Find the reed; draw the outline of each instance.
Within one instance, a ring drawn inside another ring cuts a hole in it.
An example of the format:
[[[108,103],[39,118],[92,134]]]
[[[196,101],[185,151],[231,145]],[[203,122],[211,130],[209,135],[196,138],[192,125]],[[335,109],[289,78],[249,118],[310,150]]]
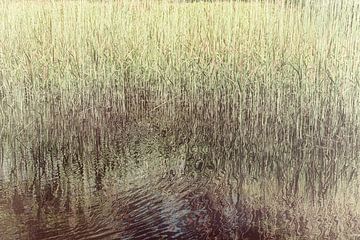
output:
[[[81,166],[86,163],[105,165],[102,160],[106,154],[121,155],[126,151],[127,141],[126,129],[139,123],[145,123],[157,130],[164,141],[168,152],[184,147],[188,169],[219,171],[226,169],[228,174],[239,181],[239,189],[244,190],[250,179],[257,179],[262,193],[266,193],[267,181],[273,182],[279,194],[288,200],[296,196],[304,196],[316,204],[343,193],[344,184],[358,181],[359,118],[360,30],[360,6],[357,0],[296,1],[302,4],[286,4],[290,1],[263,1],[241,2],[234,1],[189,3],[173,1],[49,1],[5,1],[0,2],[0,147],[1,165],[9,166],[7,171],[17,178],[24,169],[36,167],[38,176],[44,176],[58,165],[65,169],[72,164]],[[4,149],[13,149],[10,163],[4,164]]]

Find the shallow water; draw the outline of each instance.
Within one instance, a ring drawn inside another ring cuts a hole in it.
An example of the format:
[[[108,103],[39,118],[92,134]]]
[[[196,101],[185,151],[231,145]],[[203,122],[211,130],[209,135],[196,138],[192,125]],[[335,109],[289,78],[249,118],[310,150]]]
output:
[[[128,153],[121,157],[105,157],[101,159],[77,159],[66,162],[61,158],[49,158],[43,166],[38,161],[34,161],[34,165],[15,172],[11,172],[11,156],[0,168],[0,239],[139,239],[278,239],[259,230],[258,213],[240,192],[235,178],[227,170],[219,171],[209,168],[203,163],[198,163],[201,167],[186,167],[185,158],[180,151],[173,154],[160,154],[161,144],[148,136],[130,141]]]
[[[216,180],[204,177],[189,177],[184,174],[178,176],[173,172],[142,176],[135,172],[131,180],[117,176],[114,170],[94,174],[89,170],[87,174],[67,174],[39,180],[35,178],[15,183],[3,179],[0,183],[0,233],[1,239],[260,239],[260,234],[252,223],[252,212],[243,205],[241,201],[235,201],[226,197],[221,184],[215,184]]]

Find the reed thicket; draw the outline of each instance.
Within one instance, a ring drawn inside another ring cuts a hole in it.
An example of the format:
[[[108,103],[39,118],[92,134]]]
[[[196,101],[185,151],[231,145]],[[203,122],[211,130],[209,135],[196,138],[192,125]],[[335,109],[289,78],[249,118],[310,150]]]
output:
[[[97,163],[107,153],[121,155],[127,143],[124,134],[128,126],[141,122],[149,123],[167,142],[171,152],[183,145],[186,149],[186,161],[190,167],[201,161],[200,169],[223,169],[242,185],[249,179],[256,179],[264,185],[268,180],[277,183],[277,190],[285,197],[300,195],[310,197],[314,202],[340,190],[341,184],[358,180],[360,96],[360,6],[358,1],[308,1],[304,0],[299,4],[285,4],[285,0],[274,3],[259,1],[245,3],[232,1],[206,3],[202,2],[191,3],[163,1],[105,1],[101,2],[77,1],[1,1],[0,6],[0,162],[13,177],[18,177],[25,168],[36,168],[40,177],[59,160],[62,168],[75,163],[81,165],[89,159],[83,156],[89,153]]]

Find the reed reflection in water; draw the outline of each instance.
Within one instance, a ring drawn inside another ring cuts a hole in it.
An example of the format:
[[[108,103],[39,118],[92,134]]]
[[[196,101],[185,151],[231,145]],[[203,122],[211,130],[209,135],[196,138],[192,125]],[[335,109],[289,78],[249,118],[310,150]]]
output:
[[[114,178],[116,174],[106,171],[99,175],[89,178],[75,174],[39,181],[24,181],[17,186],[9,182],[1,182],[0,212],[2,239],[261,239],[274,239],[274,236],[265,236],[254,224],[254,211],[246,207],[246,201],[242,201],[238,195],[236,201],[226,197],[225,189],[217,179],[212,180],[201,177],[174,176],[173,172],[147,178],[138,177],[133,183],[127,184],[124,179]]]

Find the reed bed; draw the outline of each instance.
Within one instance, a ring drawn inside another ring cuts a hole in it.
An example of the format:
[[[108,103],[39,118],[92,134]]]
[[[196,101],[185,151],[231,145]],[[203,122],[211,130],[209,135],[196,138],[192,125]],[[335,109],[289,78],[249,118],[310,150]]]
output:
[[[303,197],[313,203],[322,205],[328,200],[342,196],[350,200],[357,195],[360,128],[360,4],[357,0],[321,1],[258,1],[242,2],[232,1],[210,2],[146,1],[5,1],[0,2],[0,164],[11,178],[20,180],[25,169],[34,169],[38,177],[48,174],[48,169],[65,168],[73,164],[81,166],[86,162],[97,165],[108,155],[122,155],[126,150],[130,134],[127,128],[146,123],[149,128],[155,129],[163,140],[168,152],[175,152],[181,147],[185,148],[186,168],[201,171],[224,172],[237,183],[239,191],[247,191],[250,182],[255,181],[259,188],[258,193],[266,197],[270,192],[291,202]]]

